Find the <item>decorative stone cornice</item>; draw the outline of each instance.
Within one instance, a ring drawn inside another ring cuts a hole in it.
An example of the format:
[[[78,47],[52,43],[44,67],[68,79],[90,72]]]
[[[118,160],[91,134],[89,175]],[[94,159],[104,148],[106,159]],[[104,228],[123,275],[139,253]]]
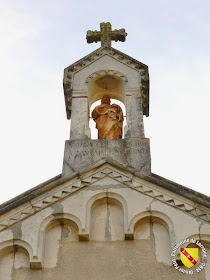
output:
[[[72,87],[73,77],[75,73],[86,67],[92,63],[105,55],[108,55],[112,57],[122,63],[138,71],[141,77],[141,90],[143,109],[143,114],[149,117],[149,79],[148,66],[121,52],[111,47],[106,46],[98,49],[66,68],[64,70],[64,76],[63,83],[66,108],[67,119],[71,119],[71,114],[72,92],[73,88]]]
[[[126,186],[145,195],[153,198],[179,210],[189,214],[194,217],[198,218],[206,222],[210,222],[210,212],[205,207],[205,210],[193,203],[192,204],[186,203],[186,202],[172,196],[149,186],[145,183],[139,182],[139,178],[131,174],[126,173],[128,172],[123,172],[115,167],[113,167],[109,164],[106,164],[97,169],[92,169],[95,171],[90,175],[82,176],[74,181],[74,183],[70,183],[69,185],[65,183],[63,188],[59,188],[59,191],[55,189],[54,193],[46,193],[46,195],[39,200],[34,203],[30,200],[30,206],[27,205],[27,207],[20,210],[8,217],[4,219],[0,219],[0,231],[2,231],[22,220],[26,219],[31,216],[53,204],[64,199],[73,194],[85,188],[90,186],[106,177],[109,177]]]

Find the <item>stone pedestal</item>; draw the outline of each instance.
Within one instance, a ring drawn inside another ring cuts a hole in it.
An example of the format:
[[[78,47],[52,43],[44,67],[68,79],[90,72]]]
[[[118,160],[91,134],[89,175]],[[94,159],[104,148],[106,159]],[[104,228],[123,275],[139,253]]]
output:
[[[65,177],[70,175],[101,159],[108,157],[128,167],[130,167],[143,174],[149,175],[151,173],[151,169],[150,146],[149,139],[145,138],[128,138],[126,139],[100,140],[67,140],[65,143],[65,150],[64,155],[63,170],[62,175]]]

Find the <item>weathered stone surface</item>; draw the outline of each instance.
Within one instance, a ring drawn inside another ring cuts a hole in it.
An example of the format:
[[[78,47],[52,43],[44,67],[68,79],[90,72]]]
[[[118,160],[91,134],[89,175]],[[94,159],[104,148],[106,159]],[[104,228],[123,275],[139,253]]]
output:
[[[70,177],[58,179],[59,184],[52,186],[53,182],[47,186],[43,186],[33,190],[36,194],[34,198],[30,197],[30,203],[35,212],[30,215],[21,217],[29,211],[22,206],[21,216],[17,215],[20,209],[15,213],[15,209],[11,209],[6,215],[9,219],[8,228],[0,233],[0,279],[6,280],[51,279],[100,279],[138,279],[140,274],[142,279],[183,279],[187,277],[178,272],[171,264],[171,250],[177,242],[191,236],[202,241],[207,249],[209,249],[209,222],[204,219],[204,215],[210,211],[200,205],[196,205],[194,201],[159,185],[145,180],[154,177],[144,175],[138,176],[134,169],[121,167],[102,160],[100,165],[94,164]],[[209,265],[205,270],[196,275],[196,279],[208,280]],[[10,222],[19,217],[15,226],[9,226]],[[96,140],[99,142],[108,142],[113,140]],[[152,263],[153,268],[149,269]]]
[[[140,96],[128,96],[130,95],[126,96],[127,114],[127,126],[125,130],[125,138],[134,137],[144,137],[144,131],[143,114],[141,98]]]
[[[110,158],[106,158],[95,163],[92,167],[93,169],[107,163],[118,168],[123,172],[129,172],[133,176],[134,174],[139,178],[156,185],[175,194],[181,195],[183,197],[191,200],[193,203],[201,205],[209,208],[210,202],[210,197],[203,194],[195,191],[184,186],[152,173],[149,175],[145,175],[135,171],[134,169],[129,168],[117,163],[116,161],[110,160]],[[36,197],[41,195],[48,191],[53,190],[58,186],[67,182],[71,179],[78,176],[82,176],[90,169],[90,165],[88,167],[77,173],[64,178],[61,174],[49,180],[44,182],[37,186],[31,189],[0,205],[0,215],[4,216],[4,218],[8,218],[8,212],[13,214],[17,212],[17,211],[21,213],[25,208],[30,209],[31,205],[29,202]],[[4,231],[6,238],[8,238],[8,232]],[[1,230],[7,227],[2,225],[0,229]],[[30,214],[30,211],[27,212]]]
[[[65,145],[65,149],[63,167],[63,171],[62,175],[65,177],[99,160],[107,157],[112,158],[125,166],[133,168],[143,174],[148,175],[151,173],[151,167],[150,150],[149,139],[130,138],[128,139],[99,140],[71,140],[66,141]]]
[[[90,131],[88,121],[89,121],[88,116],[88,105],[87,107],[88,102],[87,98],[73,98],[72,103],[72,111],[71,124],[70,137],[72,140],[79,139],[85,139],[90,138]]]
[[[112,26],[110,22],[104,23],[105,22],[101,23],[100,24],[100,31],[94,31],[88,30],[87,33],[86,40],[87,38],[87,43],[91,43],[101,41],[101,45],[104,46],[111,46],[111,41],[116,41],[114,42],[120,41],[124,42],[126,38],[127,34],[125,31],[125,29],[116,30],[116,29],[112,31]]]
[[[153,243],[155,239],[145,240],[105,242],[69,242],[64,238],[60,243],[60,248],[58,254],[58,259],[56,267],[49,269],[38,270],[22,269],[13,270],[13,280],[39,280],[43,279],[48,280],[68,280],[86,280],[88,279],[97,280],[101,279],[106,280],[146,280],[150,279],[157,280],[163,279],[164,280],[185,280],[189,278],[200,280],[206,279],[204,271],[197,273],[196,277],[190,277],[176,271],[175,267],[168,266],[158,262],[155,258]]]

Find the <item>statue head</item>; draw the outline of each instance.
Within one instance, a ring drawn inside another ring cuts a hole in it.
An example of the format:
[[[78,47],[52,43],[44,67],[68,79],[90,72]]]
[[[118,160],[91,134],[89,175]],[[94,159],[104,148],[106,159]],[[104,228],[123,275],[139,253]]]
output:
[[[111,101],[109,96],[108,95],[104,95],[101,100],[101,104],[106,104],[110,105]]]

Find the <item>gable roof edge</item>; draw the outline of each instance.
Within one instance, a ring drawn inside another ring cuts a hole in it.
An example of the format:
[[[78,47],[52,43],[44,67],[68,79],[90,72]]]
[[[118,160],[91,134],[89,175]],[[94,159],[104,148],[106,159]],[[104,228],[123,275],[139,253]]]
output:
[[[61,174],[54,177],[23,193],[4,203],[0,205],[0,215],[4,214],[9,211],[29,201],[35,197],[40,195],[46,192],[51,190],[59,185],[64,183],[71,179],[76,178],[80,178],[83,174],[104,164],[108,163],[122,170],[130,173],[135,176],[164,188],[186,198],[191,200],[196,203],[205,207],[210,208],[210,197],[179,184],[160,176],[153,173],[149,175],[142,174],[133,169],[119,163],[109,157],[106,157],[90,165],[79,172],[75,172],[75,173],[65,178],[61,176]]]

